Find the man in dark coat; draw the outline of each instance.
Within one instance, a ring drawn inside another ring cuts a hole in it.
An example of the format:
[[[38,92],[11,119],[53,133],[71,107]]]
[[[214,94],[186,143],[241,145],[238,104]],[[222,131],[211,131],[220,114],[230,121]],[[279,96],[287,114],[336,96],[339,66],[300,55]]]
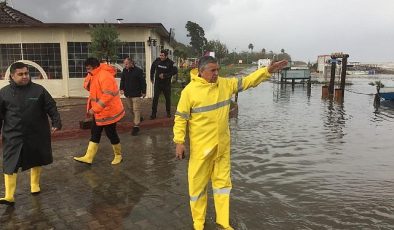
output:
[[[24,171],[31,168],[31,194],[38,194],[40,191],[39,183],[41,171],[41,166],[50,164],[53,160],[51,146],[51,133],[61,129],[61,122],[56,103],[48,92],[40,85],[33,83],[30,78],[27,65],[21,62],[12,63],[10,70],[11,74],[10,84],[0,89],[0,129],[2,126],[3,160],[3,167],[5,182],[5,197],[0,199],[0,204],[13,205],[16,185],[17,173],[20,167]],[[52,128],[50,129],[48,118],[48,114],[52,122]]]
[[[156,59],[152,64],[151,68],[150,73],[151,82],[154,83],[154,94],[152,106],[152,111],[151,118],[152,120],[156,118],[158,101],[161,91],[164,94],[166,102],[166,107],[167,117],[171,118],[171,79],[173,75],[177,74],[177,69],[174,65],[174,62],[168,58],[168,50],[162,50],[160,54],[160,58]]]
[[[128,107],[131,111],[130,111],[134,118],[134,126],[132,131],[132,135],[135,136],[139,133],[139,125],[142,119],[141,114],[141,108],[142,100],[146,95],[146,80],[143,72],[141,68],[137,67],[132,59],[128,57],[124,59],[124,68],[122,72],[120,84],[120,94],[124,94],[126,98],[126,102]]]

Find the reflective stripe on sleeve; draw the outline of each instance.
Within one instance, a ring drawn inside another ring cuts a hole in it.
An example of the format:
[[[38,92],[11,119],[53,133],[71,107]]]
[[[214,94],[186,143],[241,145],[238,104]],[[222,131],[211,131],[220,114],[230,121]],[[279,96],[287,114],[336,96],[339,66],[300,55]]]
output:
[[[101,92],[104,94],[110,95],[114,96],[117,96],[119,93],[119,91],[115,92],[109,90],[105,90]]]
[[[206,112],[218,109],[225,106],[230,105],[231,101],[231,97],[230,99],[223,101],[217,103],[212,105],[195,108],[192,108],[191,111],[193,113],[197,113]]]
[[[100,100],[98,100],[95,102],[101,106],[101,107],[105,108],[105,106],[106,106],[104,102]]]
[[[190,118],[190,114],[184,113],[182,113],[178,111],[176,111],[175,115],[177,115],[185,119],[185,120],[189,120]]]

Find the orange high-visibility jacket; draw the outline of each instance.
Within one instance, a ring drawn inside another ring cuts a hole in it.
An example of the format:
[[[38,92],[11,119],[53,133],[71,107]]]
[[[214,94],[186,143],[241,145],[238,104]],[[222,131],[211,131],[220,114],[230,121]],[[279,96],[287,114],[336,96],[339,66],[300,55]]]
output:
[[[125,115],[125,111],[122,103],[120,97],[118,86],[114,76],[116,73],[115,69],[111,66],[103,63],[100,66],[87,75],[84,81],[84,88],[89,91],[89,96],[87,106],[87,110],[88,112],[91,108],[94,112],[95,121],[97,125],[100,126],[111,124],[117,122]]]

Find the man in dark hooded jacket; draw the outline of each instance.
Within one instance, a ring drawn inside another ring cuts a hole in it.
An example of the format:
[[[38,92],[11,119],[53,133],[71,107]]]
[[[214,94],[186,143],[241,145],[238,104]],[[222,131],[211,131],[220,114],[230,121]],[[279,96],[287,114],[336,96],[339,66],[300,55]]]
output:
[[[0,129],[2,126],[3,160],[3,167],[5,182],[5,197],[0,199],[0,204],[10,205],[14,205],[14,195],[16,187],[17,173],[20,167],[23,171],[31,169],[31,194],[38,194],[40,191],[39,183],[41,171],[41,166],[50,164],[53,160],[51,146],[51,133],[61,129],[61,122],[56,103],[48,92],[40,85],[33,83],[30,78],[27,65],[21,62],[12,63],[10,70],[11,74],[10,84],[0,89]],[[48,118],[48,114],[52,122],[52,128],[50,129]]]
[[[171,79],[173,75],[177,74],[177,69],[174,65],[174,62],[168,58],[168,50],[162,50],[160,54],[160,58],[157,58],[152,64],[150,72],[151,82],[154,83],[154,95],[152,105],[152,111],[151,118],[152,120],[156,118],[157,109],[159,97],[161,92],[164,94],[166,102],[166,107],[167,117],[170,118],[171,116],[171,110],[170,112],[171,106]]]

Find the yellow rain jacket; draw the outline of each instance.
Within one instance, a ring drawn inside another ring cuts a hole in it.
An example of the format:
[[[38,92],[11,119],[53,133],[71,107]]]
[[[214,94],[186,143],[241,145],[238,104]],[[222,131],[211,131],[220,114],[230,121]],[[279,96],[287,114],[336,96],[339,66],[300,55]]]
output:
[[[218,77],[217,83],[209,83],[204,79],[198,76],[198,70],[194,69],[190,72],[191,76],[191,81],[182,92],[175,116],[175,124],[173,129],[174,133],[174,143],[184,143],[187,123],[189,127],[190,147],[190,158],[204,159],[214,147],[218,145],[218,150],[229,147],[230,141],[230,134],[228,122],[230,106],[232,95],[236,93],[258,85],[263,81],[269,79],[271,76],[266,68],[261,68],[245,77],[239,78],[226,78]]]
[[[226,229],[230,227],[229,222],[229,210],[230,192],[232,187],[230,175],[230,134],[228,122],[231,99],[233,94],[257,85],[271,76],[266,67],[258,70],[243,78],[225,78],[219,77],[216,83],[209,83],[204,79],[198,76],[198,70],[194,68],[191,72],[191,81],[182,92],[175,116],[175,122],[173,130],[174,134],[174,142],[178,144],[184,144],[186,132],[188,125],[190,144],[190,158],[188,170],[188,175],[190,202],[194,229],[199,230],[204,228],[205,217],[207,204],[207,183],[211,179],[213,191],[216,213],[216,223]]]

